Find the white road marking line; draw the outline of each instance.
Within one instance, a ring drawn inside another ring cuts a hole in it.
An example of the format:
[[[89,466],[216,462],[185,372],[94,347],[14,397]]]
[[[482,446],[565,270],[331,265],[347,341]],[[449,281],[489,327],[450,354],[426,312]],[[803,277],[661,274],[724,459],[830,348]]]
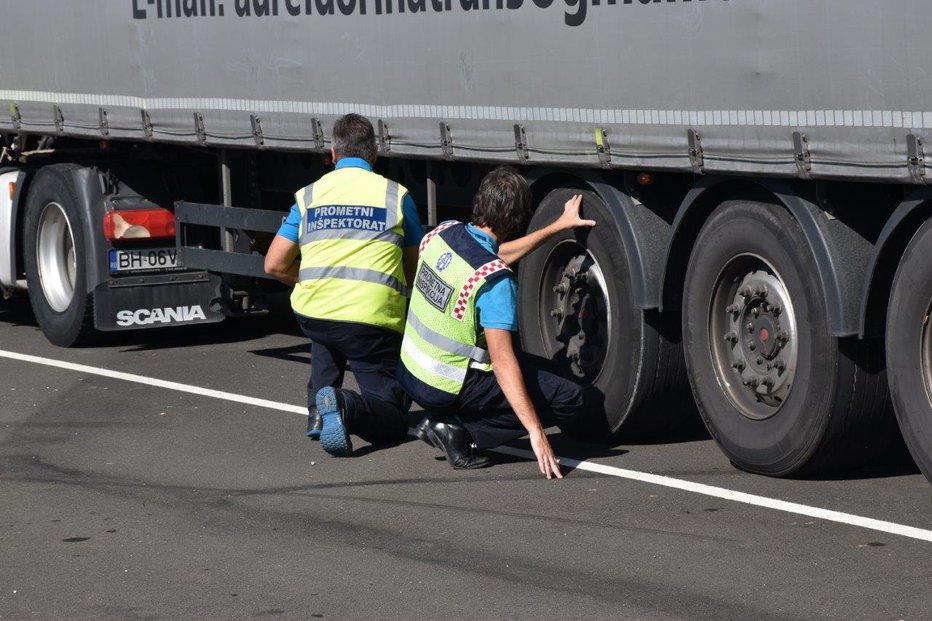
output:
[[[820,519],[911,538],[932,542],[932,531],[852,514],[800,504],[669,477],[609,466],[601,464],[560,457],[558,460],[560,464],[568,467],[685,491],[736,502]],[[508,447],[499,447],[493,450],[500,453],[528,459],[536,462],[536,456],[530,451]]]
[[[0,357],[28,362],[126,381],[139,383],[172,390],[230,401],[272,409],[300,414],[307,416],[307,407],[293,405],[185,384],[95,367],[13,352],[0,350]]]
[[[924,541],[932,542],[932,531],[852,514],[794,503],[674,478],[567,458],[559,457],[559,464],[572,468],[679,490],[750,505],[824,520]],[[8,351],[0,350],[0,358],[6,358],[158,387],[292,413],[307,415],[307,407],[288,404],[148,377]],[[534,454],[530,451],[508,447],[500,447],[493,450],[499,453],[536,461]]]

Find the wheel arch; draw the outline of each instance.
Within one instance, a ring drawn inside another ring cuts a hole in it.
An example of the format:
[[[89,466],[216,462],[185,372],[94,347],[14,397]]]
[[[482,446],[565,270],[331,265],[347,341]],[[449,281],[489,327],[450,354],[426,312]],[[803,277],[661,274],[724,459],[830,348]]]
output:
[[[633,301],[635,306],[643,310],[660,307],[660,277],[669,226],[638,207],[640,203],[618,188],[616,183],[595,170],[555,171],[535,168],[529,172],[527,177],[532,190],[533,202],[535,206],[549,193],[557,188],[576,187],[593,192],[599,197],[613,216],[612,224],[623,246],[630,271]]]
[[[31,176],[30,187],[43,175],[58,174],[70,179],[79,203],[75,206],[81,217],[85,243],[85,262],[88,291],[92,291],[101,283],[106,281],[108,275],[107,260],[108,244],[104,238],[102,225],[105,208],[103,200],[104,190],[100,173],[97,169],[75,163],[55,163],[40,168]],[[21,230],[21,236],[26,233]]]
[[[787,210],[801,227],[813,255],[822,285],[827,312],[828,329],[833,336],[850,336],[858,333],[858,307],[859,291],[851,283],[856,279],[859,267],[866,263],[867,253],[863,247],[849,249],[855,257],[846,269],[835,260],[838,252],[853,244],[846,234],[849,229],[840,223],[834,227],[815,202],[783,181],[772,179],[746,179],[702,177],[686,195],[675,217],[671,239],[664,265],[662,284],[662,310],[678,310],[682,303],[682,294],[688,262],[700,230],[714,209],[725,201],[744,198],[778,205]]]
[[[896,208],[886,222],[876,242],[866,274],[868,275],[862,292],[859,316],[859,337],[878,337],[884,335],[888,308],[888,302],[894,278],[901,258],[907,246],[917,231],[928,218],[932,217],[932,187],[921,187],[910,194]]]

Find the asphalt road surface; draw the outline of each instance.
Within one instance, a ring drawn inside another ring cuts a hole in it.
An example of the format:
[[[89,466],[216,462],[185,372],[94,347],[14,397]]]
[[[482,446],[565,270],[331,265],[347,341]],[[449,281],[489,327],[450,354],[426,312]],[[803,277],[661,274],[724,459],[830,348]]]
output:
[[[567,467],[563,482],[541,478],[521,441],[491,469],[458,473],[418,440],[374,451],[356,438],[353,458],[333,459],[304,437],[303,401],[308,367],[307,346],[288,316],[194,328],[122,333],[93,348],[62,350],[45,342],[23,299],[0,303],[0,619],[508,619],[932,619],[932,488],[907,461],[895,460],[833,480],[775,480],[737,471],[701,432],[648,444],[584,445],[552,433],[556,450]]]

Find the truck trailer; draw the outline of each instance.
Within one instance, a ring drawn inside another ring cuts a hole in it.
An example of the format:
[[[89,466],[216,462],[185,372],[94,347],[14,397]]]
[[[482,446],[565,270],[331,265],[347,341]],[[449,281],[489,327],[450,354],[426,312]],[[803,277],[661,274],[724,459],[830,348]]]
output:
[[[678,428],[695,404],[713,439],[738,468],[773,476],[807,476],[869,463],[903,438],[920,469],[932,481],[932,195],[923,149],[932,137],[932,87],[927,64],[932,55],[932,5],[926,0],[399,0],[96,0],[85,2],[0,0],[0,285],[5,296],[27,291],[39,326],[53,344],[77,345],[104,331],[202,323],[265,311],[279,284],[264,278],[261,256],[293,201],[293,192],[328,171],[331,123],[348,111],[366,115],[378,129],[379,171],[407,186],[432,226],[444,211],[463,215],[483,174],[498,164],[518,165],[532,183],[536,209],[531,228],[553,220],[570,194],[584,194],[584,216],[598,220],[596,228],[559,235],[522,261],[518,272],[523,348],[550,358],[601,398],[607,430],[638,437]]]

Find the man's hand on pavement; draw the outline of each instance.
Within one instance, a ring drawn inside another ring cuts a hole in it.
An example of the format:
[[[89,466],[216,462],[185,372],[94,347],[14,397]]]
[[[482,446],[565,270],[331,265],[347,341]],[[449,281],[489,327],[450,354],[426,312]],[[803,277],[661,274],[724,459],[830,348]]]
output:
[[[558,480],[563,478],[559,465],[548,440],[541,429],[539,432],[532,433],[529,435],[533,452],[537,458],[540,471],[543,474],[549,479],[556,477]]]

